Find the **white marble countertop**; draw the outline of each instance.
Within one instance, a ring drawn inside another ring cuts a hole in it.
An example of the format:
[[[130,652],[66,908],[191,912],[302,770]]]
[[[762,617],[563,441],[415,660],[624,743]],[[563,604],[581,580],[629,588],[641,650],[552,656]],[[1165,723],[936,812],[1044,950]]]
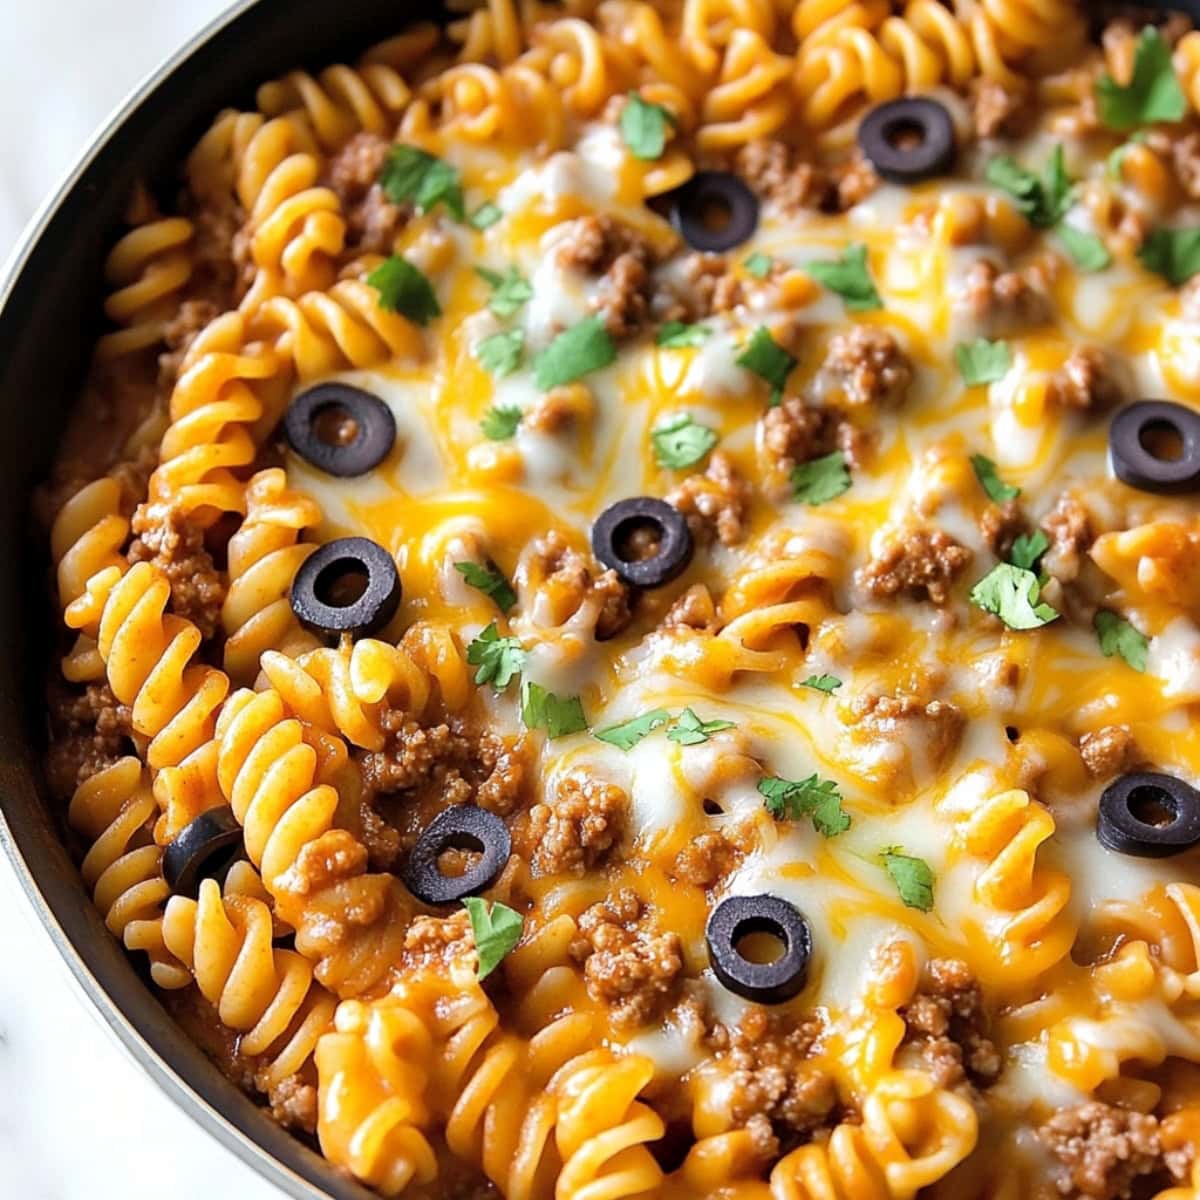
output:
[[[16,1200],[230,1200],[280,1200],[281,1195],[196,1126],[134,1066],[77,994],[49,939],[37,923],[5,860],[0,859],[0,1196]],[[5,4],[0,57],[0,258],[2,262],[35,208],[69,168],[95,128],[137,82],[225,6],[227,0],[42,0]]]

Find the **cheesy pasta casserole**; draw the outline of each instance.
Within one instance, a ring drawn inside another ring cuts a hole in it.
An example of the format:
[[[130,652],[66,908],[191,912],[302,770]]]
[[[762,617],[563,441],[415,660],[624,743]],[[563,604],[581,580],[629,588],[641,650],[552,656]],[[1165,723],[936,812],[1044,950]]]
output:
[[[172,196],[136,195],[106,266],[108,329],[39,506],[48,530],[61,632],[50,674],[47,776],[93,900],[182,1024],[227,1073],[340,1169],[384,1196],[578,1200],[889,1200],[1053,1197],[1200,1199],[1200,35],[1179,15],[1038,0],[490,0],[372,46],[359,60],[263,83],[252,111],[222,111],[189,155]]]

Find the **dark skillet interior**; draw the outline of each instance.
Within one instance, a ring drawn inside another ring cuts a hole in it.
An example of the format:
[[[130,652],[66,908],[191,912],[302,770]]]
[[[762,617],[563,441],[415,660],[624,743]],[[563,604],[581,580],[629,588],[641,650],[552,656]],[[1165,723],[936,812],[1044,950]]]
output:
[[[0,443],[0,600],[0,835],[58,947],[108,1024],[169,1093],[231,1148],[293,1197],[368,1200],[373,1194],[352,1183],[280,1127],[222,1076],[168,1017],[93,908],[45,805],[40,763],[45,740],[42,674],[49,613],[43,583],[48,567],[42,532],[30,528],[29,493],[46,475],[66,414],[78,396],[91,344],[101,331],[102,263],[122,228],[121,215],[133,184],[141,178],[166,202],[175,191],[179,165],[217,112],[232,105],[251,109],[257,85],[299,64],[316,68],[356,58],[366,46],[410,23],[443,15],[438,3],[391,4],[380,0],[262,0],[242,5],[136,104],[95,153],[60,201],[19,269],[5,303],[0,283],[0,402],[4,431]]]
[[[52,213],[20,268],[0,312],[0,410],[7,435],[0,439],[0,563],[0,646],[0,835],[58,947],[107,1023],[167,1091],[232,1149],[293,1197],[371,1200],[372,1194],[347,1180],[275,1123],[220,1074],[168,1017],[95,912],[45,806],[40,763],[44,742],[41,670],[47,612],[42,584],[47,564],[40,532],[30,538],[29,499],[32,488],[45,476],[68,409],[77,399],[91,343],[100,331],[103,259],[121,230],[121,214],[133,183],[144,178],[165,201],[174,193],[179,164],[215,114],[226,106],[252,107],[256,85],[299,64],[317,67],[354,58],[371,41],[398,32],[404,24],[443,16],[438,3],[413,4],[402,10],[382,0],[261,0],[242,6],[142,98],[98,149]],[[1200,0],[1179,0],[1170,6],[1200,20]]]

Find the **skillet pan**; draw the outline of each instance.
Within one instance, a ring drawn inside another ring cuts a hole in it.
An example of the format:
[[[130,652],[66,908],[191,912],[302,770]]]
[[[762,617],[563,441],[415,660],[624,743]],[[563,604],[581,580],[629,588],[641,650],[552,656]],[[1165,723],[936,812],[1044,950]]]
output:
[[[397,32],[407,22],[445,18],[438,0],[398,7],[383,0],[240,0],[142,85],[110,121],[34,221],[0,278],[0,411],[6,433],[0,440],[0,562],[9,565],[0,575],[0,841],[35,911],[88,999],[134,1058],[177,1104],[266,1179],[296,1200],[377,1200],[276,1123],[222,1074],[168,1016],[118,942],[109,935],[65,850],[45,801],[40,701],[44,646],[50,645],[42,586],[46,552],[29,538],[29,494],[46,475],[67,413],[77,400],[91,345],[100,332],[104,257],[122,229],[122,213],[134,182],[145,180],[160,197],[173,194],[177,168],[217,111],[231,105],[252,109],[256,85],[300,64],[318,68],[334,61],[352,61],[368,43]],[[1200,0],[1177,0],[1171,5],[1145,3],[1126,7],[1183,11],[1200,25]]]

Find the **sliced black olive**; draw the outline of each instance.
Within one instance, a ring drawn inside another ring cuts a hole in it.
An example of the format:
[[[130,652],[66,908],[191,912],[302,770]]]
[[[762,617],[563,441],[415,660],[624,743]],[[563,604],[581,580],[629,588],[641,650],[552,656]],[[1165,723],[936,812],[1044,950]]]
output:
[[[299,620],[310,629],[333,636],[345,633],[364,635],[377,631],[395,615],[401,596],[401,582],[392,556],[381,546],[367,538],[353,537],[328,542],[308,558],[297,573],[291,589],[291,605]]]
[[[956,141],[953,121],[946,108],[931,98],[912,97],[894,100],[877,106],[864,117],[858,128],[858,143],[863,153],[883,178],[898,183],[916,182],[947,173],[953,166],[956,154]]]
[[[1127,774],[1117,779],[1104,790],[1099,803],[1097,835],[1104,847],[1123,854],[1154,858],[1170,856],[1200,844],[1200,792],[1181,780],[1165,774],[1149,772]]]
[[[598,517],[591,530],[593,553],[600,562],[611,568],[626,582],[644,588],[658,587],[672,580],[685,570],[693,554],[693,542],[687,522],[678,509],[660,499],[649,497],[633,497],[613,504]],[[649,534],[653,549],[645,557],[625,557],[640,530]]]
[[[324,383],[311,388],[293,400],[284,418],[284,430],[288,443],[297,454],[325,473],[341,477],[357,477],[369,472],[387,457],[396,439],[395,417],[386,404],[377,397],[361,389],[340,383]]]
[[[810,927],[807,920],[793,904],[772,895],[731,896],[720,903],[708,918],[706,936],[711,964],[718,979],[725,988],[747,999],[766,1004],[783,1003],[804,989],[812,948]],[[783,944],[783,953],[771,962],[759,963],[744,957],[738,947],[743,938],[754,933],[766,933]]]
[[[511,841],[508,829],[498,816],[474,805],[462,804],[445,809],[434,818],[422,833],[409,858],[405,871],[405,881],[413,894],[426,903],[433,905],[451,903],[482,892],[495,882],[511,855]],[[462,875],[450,876],[443,874],[439,865],[440,856],[448,849],[476,851],[480,856]]]
[[[1191,491],[1200,488],[1200,413],[1177,403],[1158,400],[1148,400],[1134,403],[1120,410],[1112,419],[1109,435],[1110,459],[1115,476],[1130,486],[1147,492],[1170,493]]]
[[[223,806],[206,811],[186,825],[164,849],[162,859],[163,876],[174,894],[196,898],[202,880],[208,878],[220,879],[243,850],[243,831],[230,807]]]
[[[726,251],[748,240],[757,229],[759,206],[757,198],[747,185],[735,175],[721,171],[700,171],[671,195],[670,220],[687,244],[698,251],[718,253]]]

